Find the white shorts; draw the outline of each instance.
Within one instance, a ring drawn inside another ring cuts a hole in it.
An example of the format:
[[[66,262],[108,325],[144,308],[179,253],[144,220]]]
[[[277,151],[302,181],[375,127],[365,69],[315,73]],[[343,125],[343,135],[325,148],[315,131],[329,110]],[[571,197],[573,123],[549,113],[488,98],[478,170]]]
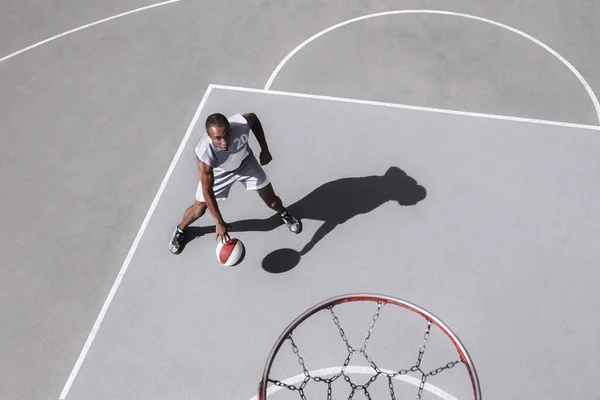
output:
[[[219,176],[215,176],[213,190],[216,200],[225,201],[233,184],[237,181],[241,182],[247,190],[257,190],[267,186],[270,182],[268,177],[254,156],[250,154],[239,169],[233,172],[224,174]],[[201,182],[199,182],[196,193],[196,201],[205,202]]]

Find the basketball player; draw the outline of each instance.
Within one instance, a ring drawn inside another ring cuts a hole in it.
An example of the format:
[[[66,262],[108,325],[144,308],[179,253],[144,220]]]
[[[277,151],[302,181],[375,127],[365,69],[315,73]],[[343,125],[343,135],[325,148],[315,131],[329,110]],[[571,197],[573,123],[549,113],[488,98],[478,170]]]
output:
[[[185,212],[181,221],[175,229],[170,240],[169,249],[174,255],[181,252],[186,228],[204,214],[207,208],[216,222],[216,236],[218,240],[226,241],[230,239],[228,232],[229,225],[225,222],[219,210],[217,202],[226,200],[232,185],[237,181],[241,182],[247,190],[255,190],[268,207],[276,211],[291,232],[296,234],[301,232],[301,222],[289,213],[283,205],[281,199],[275,194],[272,184],[261,166],[269,163],[272,159],[260,121],[254,113],[237,114],[229,118],[216,112],[208,117],[205,124],[206,134],[202,136],[195,149],[197,158],[200,181],[197,188],[195,202]],[[250,129],[254,134],[261,148],[259,163],[248,144]]]

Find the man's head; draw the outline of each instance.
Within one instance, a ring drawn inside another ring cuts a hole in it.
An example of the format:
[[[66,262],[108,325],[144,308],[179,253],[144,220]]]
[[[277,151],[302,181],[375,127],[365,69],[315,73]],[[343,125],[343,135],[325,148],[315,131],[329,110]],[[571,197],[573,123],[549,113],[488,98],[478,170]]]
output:
[[[205,125],[207,134],[208,134],[212,141],[213,145],[224,151],[227,151],[229,144],[231,136],[229,131],[230,127],[229,123],[227,119],[223,114],[216,113],[209,116],[206,121]]]

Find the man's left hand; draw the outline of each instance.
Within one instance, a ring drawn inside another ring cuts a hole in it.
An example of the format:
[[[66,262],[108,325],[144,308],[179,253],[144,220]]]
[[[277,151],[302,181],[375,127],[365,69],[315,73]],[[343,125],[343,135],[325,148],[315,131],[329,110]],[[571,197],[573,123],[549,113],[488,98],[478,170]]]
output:
[[[262,165],[266,165],[272,161],[272,156],[269,150],[262,150],[259,157],[260,163]]]

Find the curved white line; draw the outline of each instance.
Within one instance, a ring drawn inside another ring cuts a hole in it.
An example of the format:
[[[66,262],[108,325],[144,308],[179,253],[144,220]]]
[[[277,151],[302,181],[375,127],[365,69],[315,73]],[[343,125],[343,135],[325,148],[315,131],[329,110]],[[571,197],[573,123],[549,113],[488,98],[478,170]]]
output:
[[[529,40],[543,48],[558,59],[574,74],[584,87],[593,103],[599,123],[600,121],[600,102],[587,82],[574,66],[570,64],[567,60],[554,50],[539,40],[517,29],[501,23],[484,18],[462,13],[434,10],[396,10],[371,14],[355,18],[339,23],[321,31],[304,41],[288,54],[278,65],[271,75],[264,88],[265,90],[269,89],[277,75],[290,58],[305,46],[314,40],[325,34],[343,26],[359,21],[382,16],[401,14],[435,14],[461,17],[491,24],[506,29],[519,35]]]
[[[426,383],[424,389],[444,400],[457,400],[455,397],[433,385]],[[361,366],[346,366],[346,372],[350,374],[361,374],[374,375],[373,368]],[[319,376],[334,375],[340,372],[341,367],[332,367],[312,371],[308,371],[311,376]],[[418,387],[421,382],[420,380],[408,375],[397,375],[392,379],[400,380],[414,385]],[[294,385],[303,381],[305,377],[304,373],[303,373],[287,379],[282,382],[288,385]],[[283,387],[273,385],[267,389],[267,396],[271,395],[285,388]],[[381,369],[382,372],[393,375],[394,371]],[[258,400],[258,395],[256,395],[249,400]]]
[[[57,39],[78,31],[106,22],[122,17],[139,12],[158,7],[172,3],[176,3],[182,0],[169,0],[163,2],[150,5],[139,8],[119,14],[108,17],[73,29],[54,36],[17,51],[1,58],[0,59],[0,63],[5,61],[18,55],[30,50]]]

